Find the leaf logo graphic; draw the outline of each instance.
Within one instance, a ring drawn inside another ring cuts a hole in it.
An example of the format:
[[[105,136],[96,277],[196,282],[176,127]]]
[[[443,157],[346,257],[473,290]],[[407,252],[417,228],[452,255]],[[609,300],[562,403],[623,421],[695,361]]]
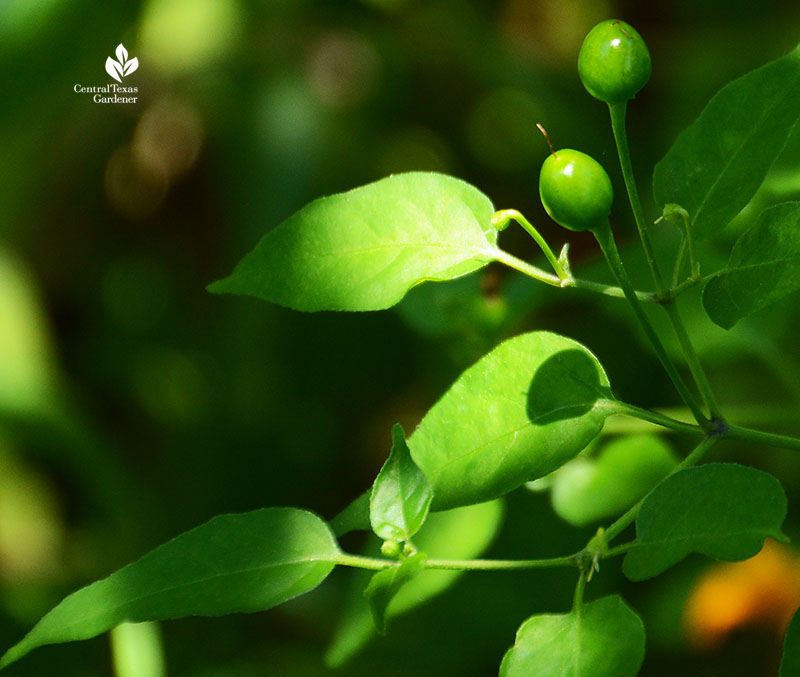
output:
[[[138,69],[139,64],[136,56],[128,61],[128,52],[121,42],[117,47],[115,52],[116,60],[111,57],[107,58],[105,65],[106,72],[113,78],[121,83],[123,77],[129,75]]]

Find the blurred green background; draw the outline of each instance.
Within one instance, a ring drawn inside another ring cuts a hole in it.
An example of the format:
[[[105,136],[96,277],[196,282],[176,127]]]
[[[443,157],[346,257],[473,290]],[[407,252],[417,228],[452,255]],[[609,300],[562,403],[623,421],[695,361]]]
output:
[[[228,272],[265,232],[312,199],[405,170],[436,170],[459,176],[487,192],[497,207],[521,209],[555,247],[570,240],[573,266],[597,280],[607,275],[589,239],[554,227],[537,202],[537,170],[549,150],[534,125],[543,123],[557,147],[577,147],[601,160],[624,195],[605,106],[583,92],[574,66],[583,36],[597,21],[614,16],[627,20],[645,37],[653,57],[653,79],[628,109],[630,140],[649,214],[657,217],[648,192],[651,168],[714,92],[729,80],[787,52],[800,40],[800,5],[790,1],[690,0],[650,4],[605,0],[487,1],[439,0],[161,0],[96,3],[85,0],[6,0],[0,7],[0,636],[0,650],[12,645],[62,596],[218,513],[292,504],[331,517],[369,485],[389,450],[391,424],[400,420],[409,432],[457,374],[503,338],[525,330],[550,329],[583,341],[601,360],[619,397],[646,407],[677,406],[676,396],[618,300],[547,288],[497,268],[448,284],[417,287],[395,312],[304,315],[249,299],[211,296],[203,287]],[[534,612],[569,609],[573,572],[472,574],[436,601],[393,623],[390,632],[335,674],[322,661],[350,589],[348,572],[338,571],[313,594],[263,614],[166,622],[162,629],[169,675],[226,676],[402,675],[470,677],[494,674],[520,622]],[[743,581],[764,580],[770,594],[732,583],[698,611],[717,631],[687,627],[686,603],[712,564],[697,557],[648,584],[628,585],[610,561],[588,589],[589,598],[619,589],[645,619],[649,646],[643,675],[771,675],[778,669],[781,622],[800,601],[798,552],[782,550]],[[737,423],[800,434],[797,295],[724,333],[702,317],[696,293],[684,309],[713,382]],[[521,490],[509,496],[504,526],[488,554],[500,557],[558,556],[582,547],[595,528],[573,529],[553,514],[547,494]],[[800,133],[795,133],[751,207],[703,249],[704,273],[723,265],[733,240],[761,208],[777,200],[800,199]],[[8,670],[8,675],[112,675],[108,639],[40,649]],[[795,453],[729,443],[714,457],[750,463],[778,475],[790,496],[789,535],[800,536],[800,460]],[[139,87],[136,105],[98,104],[72,87],[107,84],[103,64],[121,41],[141,65],[124,83]],[[525,258],[537,256],[523,232],[512,228],[502,234],[503,246]],[[749,594],[758,599],[742,613],[716,618],[723,600]],[[619,199],[612,218],[620,241],[631,240],[631,214]],[[662,252],[672,252],[676,235],[665,225],[655,231]],[[683,455],[688,441],[674,437],[673,448]],[[357,535],[344,542],[354,551],[362,546]],[[634,270],[640,262],[632,249],[625,253]]]

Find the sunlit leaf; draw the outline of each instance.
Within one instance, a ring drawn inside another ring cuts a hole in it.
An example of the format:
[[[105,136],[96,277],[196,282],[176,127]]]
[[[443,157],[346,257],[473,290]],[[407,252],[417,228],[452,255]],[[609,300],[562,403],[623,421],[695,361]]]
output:
[[[703,294],[703,305],[713,321],[720,326],[729,329],[741,319],[765,307],[788,294],[800,289],[800,202],[788,202],[768,209],[761,213],[756,224],[742,235],[734,245],[728,265],[708,283]]]
[[[666,155],[655,167],[653,185],[657,205],[676,203],[688,211],[692,230],[698,238],[720,230],[749,202],[763,181],[768,169],[783,147],[794,124],[800,115],[800,46],[786,56],[751,72],[723,87],[711,100],[695,122],[681,133]]]
[[[449,280],[479,269],[494,259],[497,233],[489,222],[494,211],[491,201],[473,186],[449,176],[433,173],[414,172],[395,175],[353,190],[314,201],[263,237],[254,250],[241,261],[230,276],[209,286],[209,292],[251,295],[303,311],[334,310],[364,311],[384,309],[396,304],[410,288],[426,280]]]
[[[313,513],[291,508],[267,508],[244,514],[220,516],[175,538],[113,574],[70,595],[40,620],[27,636],[0,659],[0,668],[17,660],[37,646],[92,638],[124,622],[137,622],[197,615],[218,615],[265,610],[315,588],[333,569],[340,552],[328,526]]]
[[[515,644],[506,654],[500,667],[500,677],[632,677],[637,674],[644,657],[645,647],[645,628],[636,613],[618,596],[609,596],[589,603],[567,614],[558,615],[548,614],[532,616],[523,623],[518,630]]]
[[[411,458],[402,426],[396,424],[392,430],[393,443],[390,455],[375,480],[370,497],[370,520],[374,533],[384,540],[407,541],[418,531],[427,516],[432,497],[431,487],[427,479]]]
[[[483,501],[503,495],[528,481],[544,476],[575,456],[599,433],[610,410],[609,403],[612,398],[607,378],[599,362],[585,347],[570,339],[547,332],[532,332],[506,341],[462,374],[428,413],[408,441],[412,457],[431,482],[434,494],[433,509],[443,509]]]
[[[709,464],[683,470],[667,478],[650,493],[642,505],[636,521],[636,544],[623,561],[623,571],[629,579],[637,581],[653,577],[677,563],[691,553],[697,553],[725,561],[737,561],[749,558],[759,552],[766,537],[785,540],[780,528],[787,512],[787,500],[780,483],[772,476],[756,469],[734,464]]]

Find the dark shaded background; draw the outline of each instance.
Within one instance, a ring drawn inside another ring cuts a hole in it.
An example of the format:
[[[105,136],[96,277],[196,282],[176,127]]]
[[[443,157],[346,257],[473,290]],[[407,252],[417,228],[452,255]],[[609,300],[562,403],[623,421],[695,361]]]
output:
[[[598,20],[615,16],[633,23],[651,47],[653,80],[630,107],[628,130],[649,213],[649,172],[675,137],[723,83],[792,49],[800,36],[800,7],[793,1],[697,0],[662,3],[552,1],[276,0],[249,3],[211,0],[94,3],[87,0],[11,0],[0,11],[0,611],[0,649],[10,646],[60,597],[214,515],[272,505],[301,505],[329,518],[368,486],[388,452],[392,422],[411,429],[457,374],[505,336],[542,327],[581,340],[599,356],[619,397],[644,406],[678,406],[668,382],[631,323],[622,302],[544,288],[499,269],[446,285],[419,287],[395,312],[303,315],[249,299],[210,296],[204,285],[226,274],[263,233],[312,199],[412,168],[448,172],[479,186],[498,206],[520,208],[554,246],[571,241],[573,266],[585,263],[594,280],[606,275],[589,240],[551,225],[537,200],[537,171],[548,150],[534,125],[542,122],[556,144],[588,151],[609,169],[619,196],[623,194],[605,106],[585,94],[574,67],[582,37]],[[473,574],[435,602],[396,622],[389,633],[339,675],[493,675],[520,622],[534,611],[565,611],[571,602],[572,572]],[[321,658],[347,589],[347,573],[337,571],[321,590],[264,614],[168,622],[162,626],[170,675],[328,675]],[[742,413],[737,422],[798,434],[797,296],[725,333],[687,306],[686,312],[722,401]],[[697,558],[652,583],[630,586],[610,561],[587,592],[590,598],[618,588],[645,619],[650,641],[643,675],[767,675],[776,673],[780,641],[773,616],[749,618],[704,651],[684,639],[680,609],[696,577],[709,563]],[[553,516],[546,496],[521,490],[509,497],[506,524],[491,553],[497,557],[559,555],[581,547],[593,531],[572,529]],[[111,675],[105,637],[85,643],[42,648],[9,669],[7,675]],[[141,65],[125,82],[140,88],[136,105],[97,104],[72,86],[109,83],[102,64],[121,41]],[[756,465],[781,477],[794,507],[800,500],[800,462],[794,453],[727,443],[723,457]],[[793,138],[754,203],[800,198],[800,139]],[[722,264],[736,234],[753,221],[753,207],[705,248],[705,272]],[[536,255],[523,233],[512,228],[502,234],[503,245],[523,257]],[[621,241],[632,233],[630,212],[619,199],[613,218]],[[675,244],[666,225],[656,233],[665,253]],[[799,535],[795,506],[785,531]],[[676,450],[686,453],[686,440],[673,439]]]

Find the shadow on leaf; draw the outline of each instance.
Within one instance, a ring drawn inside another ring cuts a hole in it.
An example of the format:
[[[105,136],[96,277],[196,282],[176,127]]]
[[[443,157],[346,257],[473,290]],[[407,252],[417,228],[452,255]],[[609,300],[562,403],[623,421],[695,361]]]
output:
[[[543,425],[557,421],[580,417],[590,411],[599,400],[613,399],[608,387],[601,384],[602,373],[599,364],[586,352],[574,349],[560,351],[544,361],[536,371],[527,394],[527,414],[531,422],[537,425]]]

